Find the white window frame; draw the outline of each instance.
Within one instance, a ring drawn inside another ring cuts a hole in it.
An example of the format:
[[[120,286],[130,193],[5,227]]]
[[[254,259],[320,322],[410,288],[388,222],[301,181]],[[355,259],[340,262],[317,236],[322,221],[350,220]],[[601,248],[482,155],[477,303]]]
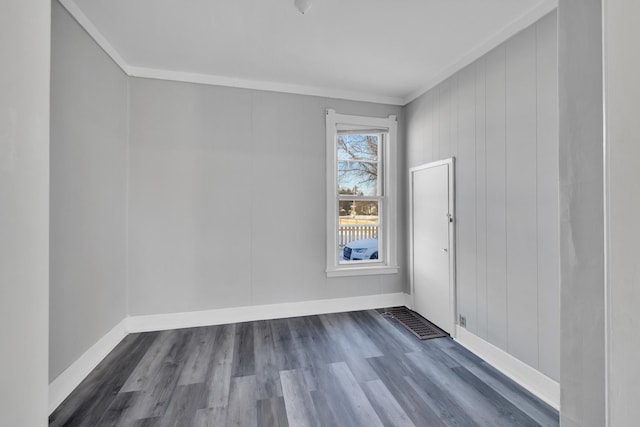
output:
[[[366,117],[340,114],[331,108],[326,110],[326,150],[327,204],[326,273],[328,277],[386,274],[393,274],[398,272],[397,253],[397,168],[396,164],[397,142],[397,120],[395,115],[391,115],[386,118]],[[340,263],[338,259],[338,232],[337,161],[337,148],[336,139],[339,127],[349,127],[367,129],[385,129],[388,133],[383,143],[382,152],[383,175],[382,180],[383,189],[382,200],[382,208],[379,214],[379,246],[383,246],[383,258],[377,262],[364,262]]]

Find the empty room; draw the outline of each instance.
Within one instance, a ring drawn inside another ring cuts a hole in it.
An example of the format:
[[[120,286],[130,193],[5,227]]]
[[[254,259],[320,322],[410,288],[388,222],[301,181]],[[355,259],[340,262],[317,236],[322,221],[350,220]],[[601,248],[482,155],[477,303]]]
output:
[[[636,426],[640,388],[637,273],[640,197],[636,192],[640,101],[636,17],[640,6],[631,0],[408,0],[130,1],[58,0],[5,0],[0,7],[0,43],[4,61],[0,77],[0,200],[1,426]]]

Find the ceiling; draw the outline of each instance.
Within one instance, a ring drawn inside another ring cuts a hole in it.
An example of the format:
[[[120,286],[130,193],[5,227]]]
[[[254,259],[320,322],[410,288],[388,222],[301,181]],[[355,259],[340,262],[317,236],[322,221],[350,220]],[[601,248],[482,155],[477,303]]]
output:
[[[304,16],[295,8],[292,0],[59,0],[102,47],[129,75],[342,98],[403,105],[471,62],[555,8],[558,0],[312,0],[312,8]]]

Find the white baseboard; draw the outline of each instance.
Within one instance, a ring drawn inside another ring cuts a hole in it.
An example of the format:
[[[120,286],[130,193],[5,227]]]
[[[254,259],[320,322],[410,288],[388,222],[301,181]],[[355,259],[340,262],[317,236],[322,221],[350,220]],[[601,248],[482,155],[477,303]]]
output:
[[[48,390],[49,414],[51,414],[87,376],[126,336],[128,332],[125,327],[125,320],[122,320],[91,347],[70,366],[49,384]]]
[[[404,306],[412,310],[413,310],[413,295],[404,293]]]
[[[127,317],[106,334],[49,385],[49,415],[53,412],[88,375],[128,333],[144,332],[242,322],[351,311],[405,305],[405,293],[394,293],[355,297],[263,305],[228,308],[202,311]]]
[[[480,357],[507,376],[556,409],[559,409],[560,403],[560,384],[499,348],[491,344],[456,324],[456,336],[455,340],[475,354]]]
[[[394,293],[355,297],[227,308],[201,311],[139,316],[132,316],[124,319],[106,334],[49,385],[49,414],[51,414],[86,377],[128,333],[145,332],[261,320],[371,309],[404,305],[410,307],[412,302],[411,295],[403,293]],[[461,327],[456,326],[456,341],[550,405],[555,408],[559,409],[560,389],[559,384],[538,371]]]
[[[127,319],[127,330],[132,333],[224,324],[312,315],[396,306],[405,305],[405,293],[394,293],[344,298],[306,301],[216,309],[211,310],[140,316],[132,316]]]

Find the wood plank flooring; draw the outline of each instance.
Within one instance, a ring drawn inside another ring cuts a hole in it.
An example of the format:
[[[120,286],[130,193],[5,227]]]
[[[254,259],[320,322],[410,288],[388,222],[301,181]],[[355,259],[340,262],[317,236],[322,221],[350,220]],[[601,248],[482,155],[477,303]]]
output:
[[[492,426],[558,426],[558,413],[449,338],[420,341],[396,323],[372,310],[128,335],[78,387],[49,418],[50,426],[174,426],[178,427],[233,426]]]

